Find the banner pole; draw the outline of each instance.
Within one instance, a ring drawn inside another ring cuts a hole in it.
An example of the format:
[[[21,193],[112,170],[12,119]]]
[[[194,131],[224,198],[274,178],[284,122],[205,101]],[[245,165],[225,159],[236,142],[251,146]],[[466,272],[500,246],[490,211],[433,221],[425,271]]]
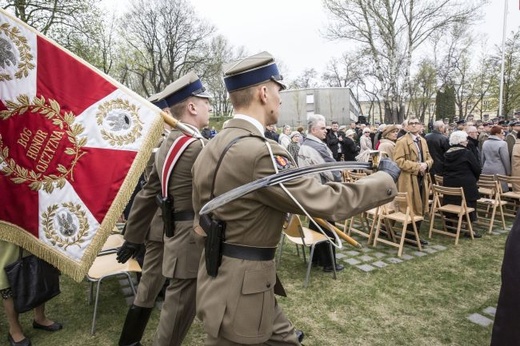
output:
[[[180,122],[176,119],[170,114],[164,111],[161,111],[160,113],[165,123],[169,125],[173,128],[176,128],[180,130],[184,133],[193,137],[199,137],[201,136],[194,131],[194,130]]]

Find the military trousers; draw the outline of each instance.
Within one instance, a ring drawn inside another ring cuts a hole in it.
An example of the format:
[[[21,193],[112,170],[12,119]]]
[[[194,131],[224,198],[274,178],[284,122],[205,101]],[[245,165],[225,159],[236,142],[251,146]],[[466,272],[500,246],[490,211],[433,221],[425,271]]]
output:
[[[172,278],[167,288],[163,305],[160,316],[159,324],[154,339],[153,345],[158,346],[174,346],[181,345],[196,315],[196,287],[197,279],[180,279]]]
[[[147,240],[145,243],[145,252],[142,270],[142,274],[141,279],[137,288],[137,293],[134,301],[134,305],[146,308],[153,308],[155,305],[156,298],[163,287],[166,279],[162,273],[163,251],[163,242]]]
[[[250,345],[267,345],[272,346],[293,345],[301,345],[298,340],[296,335],[294,326],[292,324],[286,317],[279,305],[276,302],[273,324],[273,332],[270,338],[266,341],[262,343],[252,344]],[[242,343],[236,343],[230,340],[220,337],[213,337],[208,334],[205,343],[206,346],[232,346],[245,345]]]

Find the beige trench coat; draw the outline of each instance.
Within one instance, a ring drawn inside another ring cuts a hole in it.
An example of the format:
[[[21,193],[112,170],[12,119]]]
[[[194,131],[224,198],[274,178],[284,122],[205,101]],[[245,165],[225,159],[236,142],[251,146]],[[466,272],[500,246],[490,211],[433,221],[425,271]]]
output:
[[[520,177],[520,139],[516,139],[516,141],[512,149],[511,166],[511,176],[514,177]],[[513,184],[513,191],[518,192],[520,192],[520,184]]]
[[[412,196],[413,211],[416,215],[423,216],[428,208],[429,186],[426,177],[423,180],[423,195],[422,199],[419,189],[418,176],[420,168],[419,156],[417,147],[414,142],[410,133],[408,133],[396,141],[394,153],[394,160],[402,170],[397,184],[399,192],[411,192]],[[419,136],[424,157],[424,161],[428,166],[428,170],[433,166],[433,160],[429,152],[426,140]]]

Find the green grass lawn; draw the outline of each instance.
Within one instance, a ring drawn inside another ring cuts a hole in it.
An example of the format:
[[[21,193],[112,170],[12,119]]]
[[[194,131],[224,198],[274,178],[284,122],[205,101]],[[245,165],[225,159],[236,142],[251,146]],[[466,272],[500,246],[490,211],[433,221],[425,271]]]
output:
[[[310,283],[307,289],[302,288],[306,267],[297,254],[294,246],[286,244],[279,271],[279,275],[289,296],[277,300],[297,328],[305,331],[304,345],[489,345],[492,327],[482,327],[469,321],[467,317],[488,307],[496,307],[500,285],[500,271],[506,234],[492,236],[487,234],[481,239],[471,240],[462,238],[456,247],[452,238],[434,235],[433,242],[447,246],[446,250],[366,273],[351,266],[339,273],[337,280],[332,280],[332,274],[323,272],[317,268],[312,269]],[[64,329],[56,333],[48,333],[31,329],[31,313],[23,314],[21,318],[27,334],[36,346],[99,345],[116,345],[128,307],[120,290],[120,283],[116,280],[110,280],[102,286],[96,333],[94,337],[90,335],[93,306],[88,305],[88,286],[87,282],[77,283],[66,277],[62,277],[62,293],[47,305],[48,315],[64,324]],[[200,322],[195,320],[184,345],[203,345],[204,336]],[[143,341],[143,345],[151,345],[154,331],[158,321],[159,310],[154,310]],[[6,321],[4,316],[0,321],[0,337],[6,341]],[[422,227],[422,234],[426,234],[427,224]],[[391,247],[377,245],[385,251]],[[405,253],[412,252],[413,248],[407,247]],[[345,245],[345,251],[353,249]],[[508,220],[509,228],[513,220]]]

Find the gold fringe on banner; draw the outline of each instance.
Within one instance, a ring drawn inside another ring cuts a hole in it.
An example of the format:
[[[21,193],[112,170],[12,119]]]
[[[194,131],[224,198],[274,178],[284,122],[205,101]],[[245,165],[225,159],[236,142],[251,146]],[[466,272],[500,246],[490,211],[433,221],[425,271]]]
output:
[[[82,281],[122,213],[125,207],[129,201],[140,176],[144,170],[149,159],[153,149],[157,144],[163,131],[164,123],[162,118],[158,116],[151,125],[148,135],[143,141],[142,145],[122,185],[95,235],[83,254],[82,258],[78,261],[68,257],[63,253],[53,248],[49,245],[45,244],[28,232],[17,226],[8,222],[0,220],[0,239],[17,245],[57,267],[65,274],[71,277],[78,282]]]

